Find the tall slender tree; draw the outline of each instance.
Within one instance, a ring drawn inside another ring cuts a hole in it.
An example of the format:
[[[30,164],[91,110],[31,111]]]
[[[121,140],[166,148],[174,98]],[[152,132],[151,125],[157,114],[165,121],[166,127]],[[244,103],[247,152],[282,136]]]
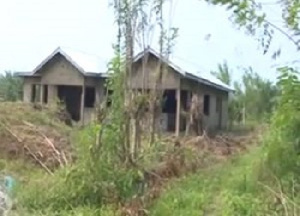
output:
[[[167,32],[164,28],[163,11],[164,0],[136,0],[132,1],[128,0],[114,0],[113,5],[115,14],[115,18],[118,25],[118,33],[117,44],[115,44],[117,56],[114,60],[120,62],[113,64],[119,68],[113,67],[122,79],[115,78],[118,82],[122,82],[123,89],[125,89],[121,94],[120,89],[120,83],[116,86],[114,86],[114,95],[120,97],[124,97],[122,100],[118,100],[119,111],[122,110],[123,115],[117,115],[124,120],[118,122],[123,124],[119,126],[123,138],[120,141],[123,147],[122,150],[125,155],[124,160],[132,162],[138,158],[139,153],[141,150],[141,129],[140,131],[143,109],[144,111],[146,93],[143,89],[141,94],[139,90],[131,88],[133,87],[131,82],[134,63],[133,60],[134,52],[137,48],[138,45],[142,44],[142,50],[146,50],[150,44],[146,45],[146,38],[150,38],[151,33],[156,25],[160,27],[160,39],[159,44],[162,57],[159,62],[160,68],[158,71],[152,71],[156,76],[155,86],[154,89],[160,89],[160,85],[162,77],[162,70],[167,58],[165,53],[169,53],[171,43],[169,42],[170,38],[175,38],[169,36],[171,31]],[[149,110],[153,111],[154,118],[151,131],[151,137],[154,138],[155,118],[157,109],[157,105],[160,105],[159,100],[159,92],[154,90],[153,97],[150,97],[150,103],[154,108]],[[142,61],[143,75],[146,71],[146,67],[149,59],[145,58]],[[152,138],[150,142],[154,142]]]

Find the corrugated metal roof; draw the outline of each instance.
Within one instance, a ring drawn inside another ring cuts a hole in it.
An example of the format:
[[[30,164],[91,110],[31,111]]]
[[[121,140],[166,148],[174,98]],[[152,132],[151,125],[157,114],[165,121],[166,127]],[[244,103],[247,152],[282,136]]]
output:
[[[17,72],[13,73],[17,76],[24,77],[28,77],[31,76],[29,77],[36,76],[31,73],[33,72],[31,72]]]
[[[57,54],[61,54],[62,55],[76,67],[81,73],[85,74],[89,74],[94,73],[99,74],[106,73],[107,69],[107,63],[109,62],[95,55],[88,54],[80,51],[65,47],[59,47],[56,49],[48,56],[33,70],[32,74],[34,74],[39,70],[51,59]]]
[[[71,58],[72,62],[73,62],[79,65],[84,71],[84,72],[93,73],[106,73],[107,71],[107,67],[108,61],[96,55],[93,55],[79,51],[69,48],[64,47],[60,47],[60,50]]]
[[[37,66],[32,72],[18,73],[19,76],[35,76],[37,71],[41,69],[49,60],[59,53],[65,57],[69,61],[82,73],[86,76],[99,77],[108,77],[107,68],[108,61],[95,55],[88,54],[80,51],[65,47],[58,47]],[[135,62],[142,58],[146,53],[150,53],[159,58],[165,61],[171,67],[185,78],[194,80],[205,85],[208,85],[224,91],[234,91],[231,87],[227,85],[204,70],[179,58],[174,57],[170,57],[168,60],[163,58],[159,53],[152,48],[148,47],[146,50],[142,51],[135,56],[133,60]]]

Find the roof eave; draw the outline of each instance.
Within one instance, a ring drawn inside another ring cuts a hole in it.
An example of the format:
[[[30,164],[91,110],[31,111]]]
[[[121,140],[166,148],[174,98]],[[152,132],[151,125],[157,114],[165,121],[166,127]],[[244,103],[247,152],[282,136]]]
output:
[[[133,60],[135,62],[139,60],[146,54],[152,54],[159,59],[160,59],[165,63],[167,64],[185,78],[194,80],[198,82],[215,88],[223,91],[230,92],[234,92],[234,90],[230,88],[228,88],[224,86],[219,85],[213,82],[199,77],[187,72],[175,64],[171,61],[167,59],[164,59],[164,58],[161,54],[157,52],[153,49],[149,47],[149,48],[146,49],[142,51],[135,56]]]
[[[102,73],[104,72],[97,73],[99,72],[86,72],[85,71],[84,76],[88,77],[101,78],[106,78],[109,76],[106,72]]]
[[[230,92],[234,91],[233,89],[227,88],[223,86],[221,86],[208,80],[201,78],[189,73],[185,73],[187,74],[183,77],[189,79],[194,80],[205,85],[210,86],[223,91]]]
[[[40,77],[40,75],[38,74],[34,74],[31,72],[16,72],[13,74],[19,77]]]

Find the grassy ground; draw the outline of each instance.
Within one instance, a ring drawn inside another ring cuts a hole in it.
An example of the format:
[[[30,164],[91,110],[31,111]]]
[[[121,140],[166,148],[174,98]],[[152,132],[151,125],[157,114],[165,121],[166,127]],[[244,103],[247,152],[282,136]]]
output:
[[[253,147],[250,152],[244,155],[233,158],[222,164],[218,164],[210,168],[200,170],[196,173],[173,181],[165,189],[160,198],[158,198],[150,209],[150,215],[157,216],[188,216],[211,215],[258,215],[252,214],[255,210],[255,203],[249,205],[249,202],[253,202],[253,196],[255,192],[256,186],[251,187],[252,178],[251,171],[259,161],[257,160],[260,156],[261,151],[261,147]],[[109,207],[103,207],[100,209],[96,209],[87,206],[59,212],[59,213],[49,209],[43,209],[39,211],[27,212],[20,206],[9,215],[13,216],[54,216],[58,215],[65,216],[79,216],[92,215],[111,216],[120,215],[115,210]],[[39,168],[20,162],[6,162],[4,172],[12,175],[21,181],[23,188],[35,181],[43,181],[47,182],[47,177],[44,171]],[[251,199],[247,200],[249,195]]]
[[[169,186],[160,198],[155,202],[150,211],[152,216],[170,216],[174,215],[179,216],[219,215],[257,215],[255,212],[255,195],[256,185],[251,186],[253,176],[252,175],[252,171],[255,166],[261,152],[260,147],[256,147],[249,153],[232,159],[224,164],[220,164],[206,170],[202,170],[197,173],[178,180],[169,185]]]
[[[95,216],[99,215],[104,216],[114,216],[118,213],[113,208],[109,207],[104,207],[96,209],[88,206],[73,209],[64,211],[56,212],[51,209],[42,209],[39,211],[35,210],[31,211],[22,207],[19,203],[20,199],[22,199],[24,195],[22,192],[25,188],[26,193],[27,192],[26,187],[30,187],[32,188],[32,184],[38,183],[35,185],[39,186],[42,184],[39,182],[44,182],[45,186],[51,183],[51,178],[45,171],[34,165],[31,165],[28,161],[14,160],[0,160],[1,168],[0,174],[6,175],[10,175],[17,179],[18,185],[16,189],[21,191],[21,195],[17,193],[14,197],[14,201],[16,204],[17,208],[10,212],[9,216]],[[33,189],[31,194],[27,194],[25,195],[37,197],[33,193],[34,193]],[[49,203],[49,207],[52,205]],[[51,188],[48,189],[51,190]]]
[[[85,208],[78,208],[68,211],[63,211],[65,212],[59,211],[61,212],[55,212],[52,210],[47,210],[31,212],[27,212],[21,211],[21,210],[17,212],[13,212],[9,215],[7,216],[116,216],[116,212],[108,208],[98,209],[94,209],[87,207]]]

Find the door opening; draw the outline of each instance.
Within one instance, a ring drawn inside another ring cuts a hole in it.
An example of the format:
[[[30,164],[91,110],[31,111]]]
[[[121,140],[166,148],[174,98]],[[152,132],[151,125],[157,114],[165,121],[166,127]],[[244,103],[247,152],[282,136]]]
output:
[[[80,109],[81,111],[81,103],[82,87],[80,86],[58,86],[58,97],[60,101],[64,102],[66,109],[69,113],[71,116],[73,120],[78,121],[80,120],[81,114]]]

